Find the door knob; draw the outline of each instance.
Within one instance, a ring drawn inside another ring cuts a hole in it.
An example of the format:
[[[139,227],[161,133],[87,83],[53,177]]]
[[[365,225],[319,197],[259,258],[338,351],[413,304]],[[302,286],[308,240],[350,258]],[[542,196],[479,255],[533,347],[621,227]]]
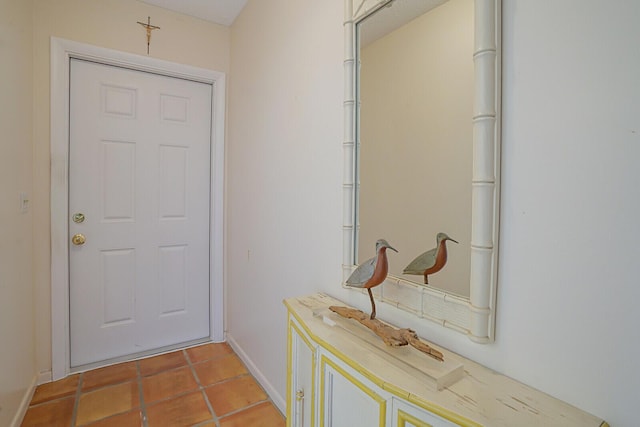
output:
[[[84,214],[80,213],[75,213],[72,218],[75,223],[81,223],[83,222],[85,218]]]
[[[86,239],[84,235],[79,233],[73,236],[71,240],[74,245],[81,245],[85,243]]]

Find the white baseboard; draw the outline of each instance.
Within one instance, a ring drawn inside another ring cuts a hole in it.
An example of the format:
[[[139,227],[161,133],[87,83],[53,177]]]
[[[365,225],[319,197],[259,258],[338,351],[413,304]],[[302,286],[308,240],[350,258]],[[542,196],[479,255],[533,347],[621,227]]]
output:
[[[38,375],[34,375],[31,383],[28,389],[26,390],[22,400],[11,423],[10,422],[10,427],[20,427],[27,411],[30,403],[34,394],[37,385],[38,379]]]
[[[283,414],[286,413],[286,401],[276,390],[273,386],[255,365],[238,343],[234,340],[232,336],[227,332],[226,338],[228,343],[248,368],[251,373],[265,390],[275,405]]]
[[[43,371],[45,372],[40,372],[37,377],[37,385],[40,385],[45,383],[52,382],[52,371]]]

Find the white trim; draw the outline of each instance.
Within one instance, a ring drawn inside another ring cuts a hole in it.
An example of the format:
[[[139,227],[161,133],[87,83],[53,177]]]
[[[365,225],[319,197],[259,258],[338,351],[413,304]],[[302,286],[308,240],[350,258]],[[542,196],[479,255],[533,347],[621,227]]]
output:
[[[224,163],[224,138],[226,82],[224,73],[117,51],[52,37],[51,42],[51,259],[51,291],[52,379],[57,380],[70,374],[69,335],[68,315],[69,311],[68,224],[68,196],[69,100],[69,62],[71,58],[77,58],[206,83],[213,85],[212,104],[211,196],[210,280],[211,340],[215,342],[224,341],[223,239]]]
[[[21,426],[34,394],[38,383],[38,377],[37,375],[33,377],[30,385],[26,390],[14,416],[13,419],[9,425],[11,427],[17,427]]]
[[[501,0],[475,0],[475,38],[474,45],[475,87],[473,121],[473,136],[472,213],[470,298],[464,298],[433,288],[421,286],[397,277],[389,276],[384,286],[377,288],[378,299],[397,308],[467,335],[473,341],[483,343],[493,342],[495,338],[495,316],[498,252],[500,181],[500,163],[501,37]],[[363,292],[346,286],[344,282],[355,268],[357,220],[359,178],[357,172],[358,98],[356,24],[393,0],[345,0],[345,58],[344,62],[345,80],[344,123],[343,240],[343,287],[353,292]],[[394,287],[402,292],[387,292],[395,298],[385,298],[385,287]]]
[[[40,372],[37,377],[37,385],[39,385],[53,381],[52,380],[52,374],[51,370],[48,371]]]

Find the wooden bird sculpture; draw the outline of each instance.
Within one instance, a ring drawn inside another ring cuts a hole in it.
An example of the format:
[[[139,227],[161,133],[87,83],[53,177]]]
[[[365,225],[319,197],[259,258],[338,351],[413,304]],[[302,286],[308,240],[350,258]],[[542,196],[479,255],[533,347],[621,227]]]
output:
[[[374,299],[371,288],[379,285],[386,279],[388,272],[388,262],[386,252],[387,248],[397,252],[385,239],[379,239],[376,243],[376,255],[361,264],[355,269],[346,282],[347,286],[358,288],[366,288],[370,298],[372,309],[370,317],[371,320],[375,319],[376,311]]]
[[[428,275],[433,274],[441,270],[445,265],[447,261],[447,254],[446,241],[448,240],[458,244],[458,242],[450,237],[446,233],[440,232],[437,235],[437,243],[436,247],[418,256],[403,270],[403,274],[424,275],[424,284],[428,284]]]

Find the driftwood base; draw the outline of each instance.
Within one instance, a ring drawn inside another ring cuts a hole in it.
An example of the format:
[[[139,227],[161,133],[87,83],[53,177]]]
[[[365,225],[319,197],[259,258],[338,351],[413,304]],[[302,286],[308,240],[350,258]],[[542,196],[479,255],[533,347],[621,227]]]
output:
[[[377,319],[370,319],[370,316],[360,310],[344,307],[334,306],[330,306],[329,309],[343,317],[349,319],[354,319],[371,330],[383,340],[388,346],[401,346],[410,345],[422,352],[440,361],[444,361],[444,357],[442,353],[432,348],[427,344],[420,340],[415,331],[406,328],[402,329],[396,329],[383,323]]]

